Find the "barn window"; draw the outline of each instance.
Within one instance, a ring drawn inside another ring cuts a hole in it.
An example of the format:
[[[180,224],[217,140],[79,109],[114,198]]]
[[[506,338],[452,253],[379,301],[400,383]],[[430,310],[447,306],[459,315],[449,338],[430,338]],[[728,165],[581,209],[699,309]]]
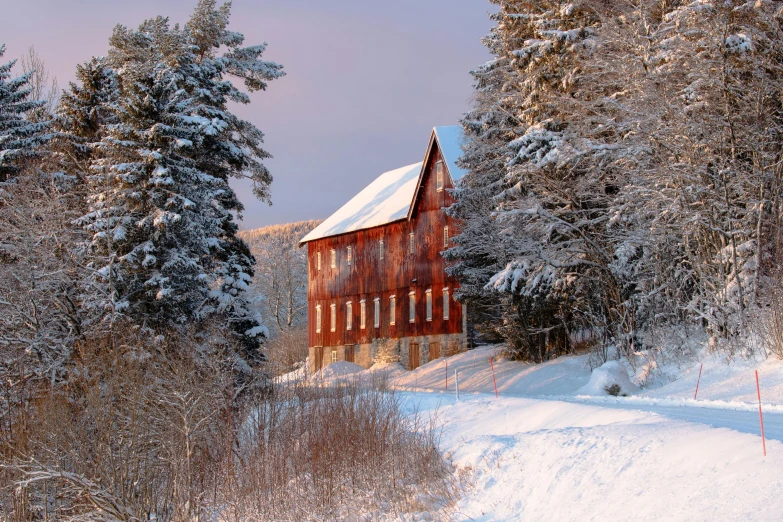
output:
[[[379,260],[383,260],[384,258],[384,240],[380,240],[379,243]]]
[[[330,307],[330,331],[335,333],[336,329],[336,304],[331,304]]]
[[[443,319],[448,321],[449,317],[449,289],[444,287],[443,292]]]
[[[397,296],[394,295],[390,296],[390,325],[395,325],[396,323],[396,297]]]
[[[361,330],[366,328],[366,304],[365,300],[361,300],[360,303],[360,326]]]
[[[331,355],[331,362],[333,363],[337,362],[338,359],[336,350],[332,350]]]
[[[410,254],[414,254],[415,252],[415,235],[412,231],[409,235],[409,248]]]
[[[353,247],[349,246],[347,248],[347,264],[350,265],[352,264],[352,248]]]
[[[352,302],[348,301],[346,305],[346,329],[348,330],[352,330]]]
[[[321,305],[316,305],[316,333],[320,333],[321,331],[322,319],[322,310]]]
[[[380,299],[375,297],[374,302],[374,327],[379,329],[380,325]]]
[[[448,226],[445,226],[443,230],[443,244],[444,248],[448,248],[449,235],[449,231]]]
[[[412,322],[411,323],[415,322],[415,291],[411,291],[409,294],[409,322]]]
[[[425,291],[426,295],[426,320],[428,321],[432,321],[432,291],[433,290],[429,289]]]
[[[321,252],[319,251],[316,256],[316,265],[317,271],[320,271],[321,269]]]
[[[330,253],[330,264],[331,268],[336,268],[336,250],[331,248]]]
[[[437,191],[442,191],[444,187],[444,172],[443,174],[444,168],[442,161],[438,161],[435,166],[437,182]]]

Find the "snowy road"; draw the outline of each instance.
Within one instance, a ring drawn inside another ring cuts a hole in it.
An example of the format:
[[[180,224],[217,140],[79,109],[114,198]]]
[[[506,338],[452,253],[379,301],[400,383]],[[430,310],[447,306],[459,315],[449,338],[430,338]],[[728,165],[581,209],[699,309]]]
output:
[[[594,400],[582,397],[563,397],[515,396],[513,397],[531,400],[558,401],[632,411],[648,412],[669,418],[702,424],[716,428],[725,428],[761,437],[758,411],[742,411],[734,409],[723,409],[715,407],[681,406],[671,406],[652,404],[624,404],[622,399],[612,402],[598,399]],[[765,412],[764,417],[765,438],[783,442],[783,413],[773,412]],[[443,405],[454,404],[456,399],[453,394],[434,392],[404,392],[412,398],[429,395],[433,398],[437,397],[437,402]],[[493,394],[477,393],[469,393],[462,396],[463,400],[468,400],[480,398],[494,398]]]
[[[572,400],[560,398],[556,400],[564,400],[581,404],[588,404],[603,407],[650,412],[670,418],[699,423],[718,428],[726,428],[741,432],[761,436],[758,412],[746,411],[739,411],[731,409],[705,408],[690,406],[681,407],[675,406],[646,405],[613,403],[593,401],[580,399]],[[783,441],[783,413],[764,413],[765,438]]]

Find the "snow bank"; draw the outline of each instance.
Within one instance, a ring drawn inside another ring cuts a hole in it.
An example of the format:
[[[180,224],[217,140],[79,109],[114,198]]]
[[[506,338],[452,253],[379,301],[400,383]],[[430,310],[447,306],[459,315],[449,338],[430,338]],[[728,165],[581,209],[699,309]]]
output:
[[[613,395],[630,395],[639,391],[639,388],[631,383],[626,366],[620,361],[608,361],[601,366],[594,369],[587,384],[577,391],[577,395],[582,395],[601,396],[612,395],[608,390],[615,386],[619,386],[619,392]]]
[[[316,379],[331,380],[356,374],[365,370],[362,366],[351,362],[343,361],[338,361],[330,364],[318,372],[315,373],[313,377]]]

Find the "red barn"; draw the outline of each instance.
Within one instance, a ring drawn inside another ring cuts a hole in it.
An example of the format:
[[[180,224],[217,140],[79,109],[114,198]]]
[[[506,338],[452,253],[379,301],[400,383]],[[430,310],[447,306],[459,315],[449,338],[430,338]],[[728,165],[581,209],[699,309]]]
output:
[[[446,274],[442,253],[459,225],[443,211],[454,202],[448,190],[466,173],[455,164],[460,154],[461,127],[434,127],[425,155],[424,161],[384,173],[300,241],[308,246],[309,285],[308,290],[308,315],[310,370],[315,371],[335,361],[346,360],[368,367],[374,362],[380,346],[396,345],[403,365],[410,370],[436,358],[467,349],[466,309],[452,299],[459,282]]]

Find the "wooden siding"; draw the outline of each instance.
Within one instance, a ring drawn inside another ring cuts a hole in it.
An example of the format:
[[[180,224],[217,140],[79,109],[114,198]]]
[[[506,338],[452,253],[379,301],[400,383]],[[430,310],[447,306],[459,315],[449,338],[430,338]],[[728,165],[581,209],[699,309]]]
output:
[[[442,210],[454,201],[448,191],[452,184],[444,169],[444,190],[436,190],[435,165],[441,158],[435,142],[423,174],[422,185],[410,222],[406,219],[378,227],[320,239],[308,243],[308,260],[309,346],[331,346],[367,344],[378,338],[394,338],[462,332],[462,308],[452,299],[458,282],[445,274],[445,263],[441,254],[444,246],[443,226],[449,226],[449,236],[457,234],[457,224]],[[409,294],[415,290],[416,322],[409,322]],[[449,288],[449,319],[443,320],[443,288]],[[431,288],[433,321],[426,321],[426,293]],[[337,327],[335,332],[330,331],[330,307],[336,303]],[[378,297],[380,304],[380,327],[374,328],[374,301]],[[390,298],[396,296],[396,323],[390,326]],[[366,326],[361,330],[360,303],[364,299],[366,303]],[[316,305],[322,306],[322,322],[320,332],[316,332]],[[347,304],[352,303],[352,330],[346,330]],[[415,233],[415,254],[410,254],[409,232]],[[329,262],[332,248],[336,253],[336,267],[332,268]],[[384,259],[379,259],[379,241],[384,240]],[[347,249],[352,246],[352,264],[347,265]],[[317,270],[316,257],[319,251],[322,257],[321,270]]]

